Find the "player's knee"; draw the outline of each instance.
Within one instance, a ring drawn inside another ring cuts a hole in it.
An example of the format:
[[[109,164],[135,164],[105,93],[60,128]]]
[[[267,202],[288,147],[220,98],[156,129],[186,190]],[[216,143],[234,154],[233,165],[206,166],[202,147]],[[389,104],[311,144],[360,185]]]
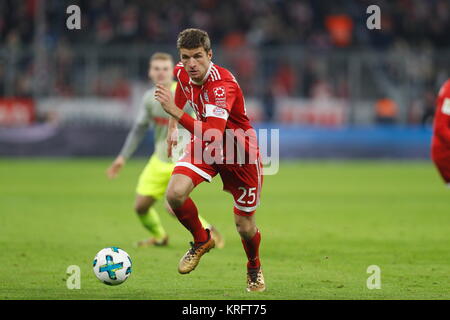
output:
[[[245,239],[251,239],[257,231],[257,229],[255,225],[247,223],[240,222],[236,222],[236,228],[241,237]]]
[[[138,215],[143,215],[147,214],[148,210],[152,207],[156,200],[153,196],[144,196],[138,195],[135,201],[134,209],[135,211]]]
[[[134,208],[135,212],[139,215],[144,215],[148,212],[149,208],[149,206],[147,204],[137,203]]]
[[[175,208],[175,209],[181,206],[186,201],[187,197],[187,195],[184,189],[176,186],[172,186],[167,190],[166,199],[171,208]]]

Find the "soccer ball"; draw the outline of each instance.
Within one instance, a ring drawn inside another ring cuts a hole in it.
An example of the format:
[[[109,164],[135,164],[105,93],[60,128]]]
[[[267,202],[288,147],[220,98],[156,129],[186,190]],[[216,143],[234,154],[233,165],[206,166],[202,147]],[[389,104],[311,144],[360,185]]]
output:
[[[132,262],[128,254],[123,250],[119,248],[115,247],[109,247],[101,250],[97,253],[94,259],[93,264],[93,270],[96,277],[102,282],[108,285],[118,285],[122,283],[127,280],[131,273],[132,269]]]

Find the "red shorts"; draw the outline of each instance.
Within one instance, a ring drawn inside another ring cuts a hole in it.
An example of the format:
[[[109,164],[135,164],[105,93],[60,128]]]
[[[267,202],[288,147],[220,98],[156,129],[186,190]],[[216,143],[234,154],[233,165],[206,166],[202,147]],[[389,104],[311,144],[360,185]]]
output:
[[[253,164],[210,164],[202,163],[198,164],[193,162],[190,153],[187,153],[177,162],[172,174],[182,174],[191,178],[195,186],[204,181],[211,182],[212,178],[219,173],[223,183],[223,190],[231,193],[234,199],[234,213],[238,215],[247,216],[253,215],[260,201],[260,195],[263,181],[262,168],[261,162],[259,157]]]

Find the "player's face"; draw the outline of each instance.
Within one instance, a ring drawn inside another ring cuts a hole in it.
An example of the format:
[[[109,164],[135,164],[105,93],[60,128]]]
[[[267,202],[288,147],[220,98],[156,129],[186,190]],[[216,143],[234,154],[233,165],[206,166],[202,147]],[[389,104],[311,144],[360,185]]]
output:
[[[167,85],[171,83],[172,81],[173,63],[169,60],[164,60],[156,59],[158,60],[154,60],[150,63],[149,72],[149,76],[152,81],[152,82],[160,84]]]
[[[198,47],[200,48],[190,49],[180,48],[180,57],[186,71],[191,79],[198,82],[202,81],[207,71],[211,61],[212,55],[212,50],[210,50],[207,53],[203,47]]]

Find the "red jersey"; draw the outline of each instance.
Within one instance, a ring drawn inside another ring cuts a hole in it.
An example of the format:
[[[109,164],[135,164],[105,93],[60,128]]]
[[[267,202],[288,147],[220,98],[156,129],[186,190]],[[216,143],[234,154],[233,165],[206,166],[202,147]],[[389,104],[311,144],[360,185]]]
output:
[[[433,129],[432,149],[434,154],[437,151],[443,151],[447,154],[450,154],[450,79],[448,79],[443,85],[440,90],[437,99]]]
[[[235,138],[234,144],[244,141],[246,155],[251,151],[257,150],[256,133],[251,125],[246,112],[244,97],[240,87],[232,73],[226,69],[211,63],[206,74],[204,79],[201,84],[194,82],[185,70],[181,62],[174,67],[174,75],[178,83],[175,94],[175,103],[181,110],[188,101],[197,115],[197,120],[202,122],[202,131],[203,135],[207,129],[215,129],[220,130],[224,142],[226,142],[226,137],[230,132],[234,132]],[[194,135],[194,122],[189,115],[184,114],[179,122]],[[208,139],[204,135],[202,140],[207,141],[205,148],[208,143]],[[242,135],[245,132],[247,136]]]

